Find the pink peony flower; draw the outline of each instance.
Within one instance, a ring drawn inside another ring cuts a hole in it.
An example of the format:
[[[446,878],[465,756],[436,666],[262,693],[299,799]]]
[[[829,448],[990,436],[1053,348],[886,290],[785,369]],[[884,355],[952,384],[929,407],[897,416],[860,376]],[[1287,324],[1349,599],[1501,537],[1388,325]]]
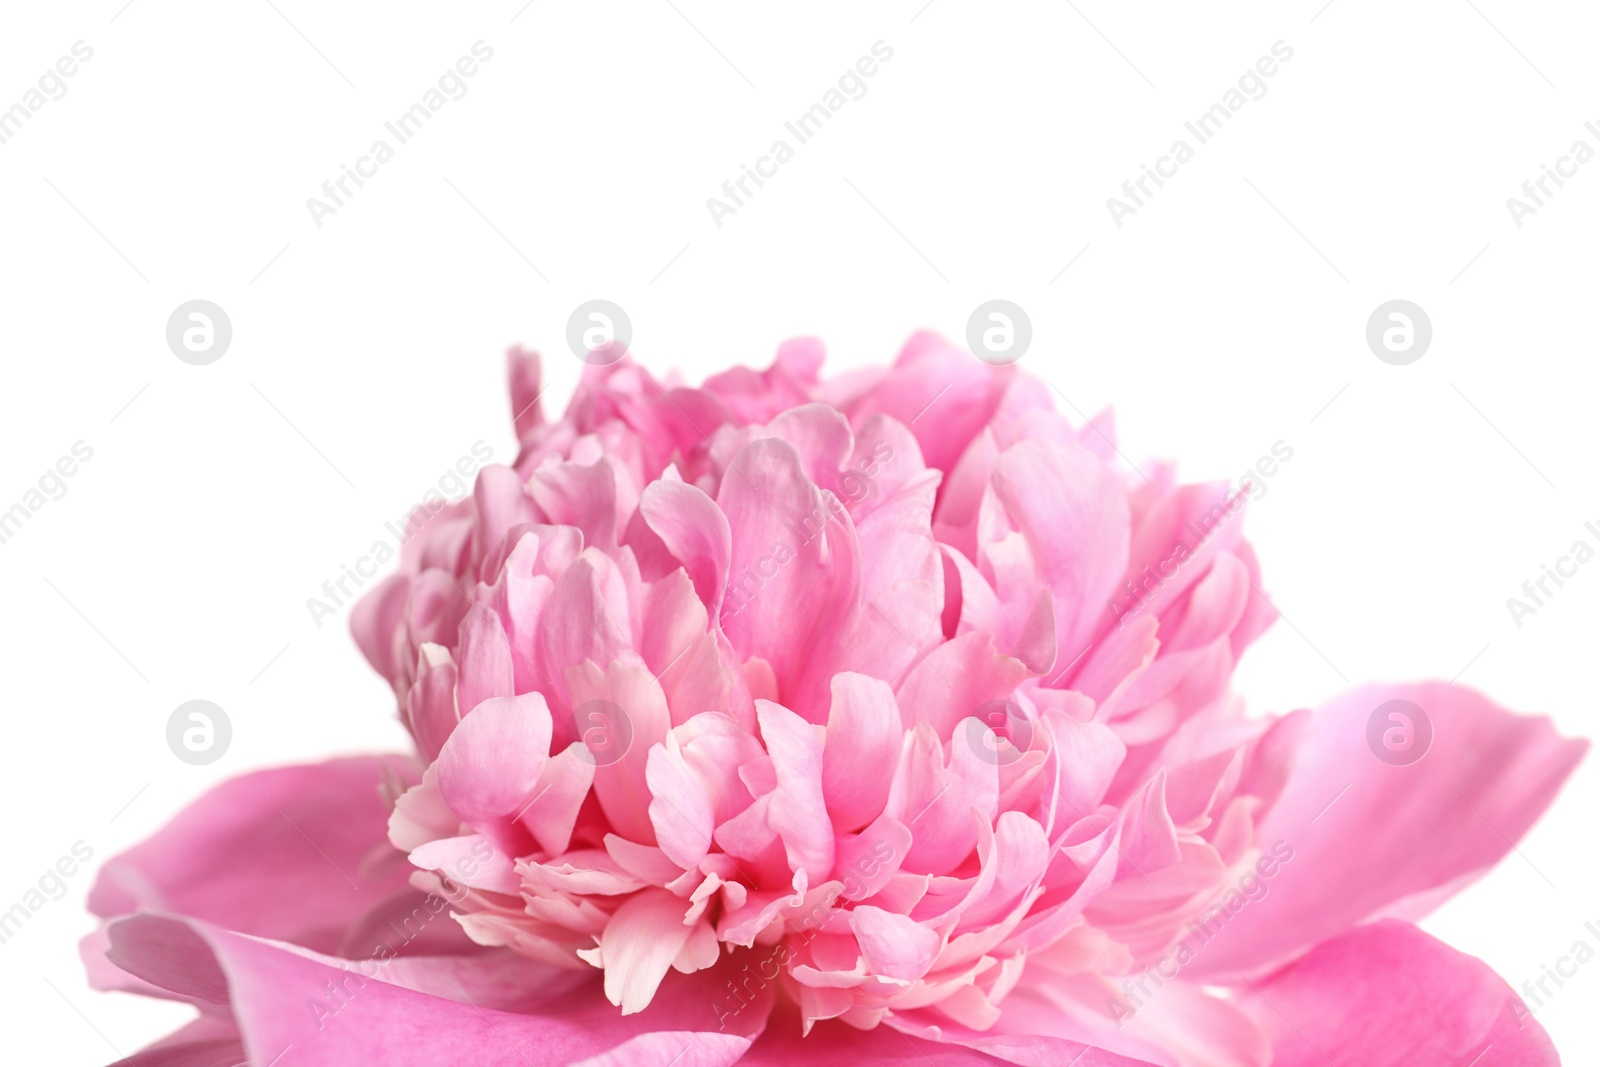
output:
[[[363,654],[391,683],[417,753],[248,774],[209,793],[148,842],[107,863],[90,903],[107,921],[83,951],[95,985],[192,1002],[200,1019],[134,1060],[147,1065],[485,1064],[986,1063],[1235,1067],[1464,1063],[1557,1064],[1547,1035],[1496,975],[1408,924],[1499,860],[1554,796],[1587,747],[1465,689],[1439,684],[1361,688],[1317,710],[1251,719],[1229,687],[1235,661],[1274,619],[1227,484],[1178,485],[1170,468],[1119,475],[1108,417],[1077,427],[1055,411],[1041,382],[916,335],[892,367],[824,381],[817,342],[790,341],[764,373],[738,367],[694,388],[658,382],[631,360],[589,369],[564,418],[545,419],[538,358],[513,350],[509,367],[519,459],[482,470],[470,499],[418,515],[399,570],[358,605],[352,625]],[[1422,731],[1418,758],[1395,759],[1368,744],[1371,723]]]

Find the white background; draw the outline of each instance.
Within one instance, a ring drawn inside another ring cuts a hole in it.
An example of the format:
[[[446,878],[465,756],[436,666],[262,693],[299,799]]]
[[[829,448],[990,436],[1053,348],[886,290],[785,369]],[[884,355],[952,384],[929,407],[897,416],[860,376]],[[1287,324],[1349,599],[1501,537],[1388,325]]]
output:
[[[302,0],[99,0],[73,5],[7,4],[0,16],[0,108],[11,106],[79,39],[95,54],[0,151],[1,511],[81,439],[95,454],[0,553],[5,725],[3,908],[81,838],[100,861],[147,835],[211,783],[253,767],[405,744],[386,688],[361,661],[340,616],[318,630],[304,605],[480,439],[513,458],[501,353],[513,341],[544,350],[558,411],[580,370],[563,343],[568,313],[597,296],[628,310],[639,357],[695,381],[734,361],[765,366],[781,339],[810,332],[828,341],[834,371],[892,358],[911,330],[931,326],[958,340],[975,305],[1002,296],[1027,309],[1035,336],[1023,363],[1087,414],[1113,403],[1128,457],[1177,457],[1187,479],[1236,477],[1281,439],[1295,450],[1248,518],[1282,621],[1247,656],[1237,681],[1253,708],[1286,712],[1364,680],[1457,676],[1513,708],[1552,713],[1565,733],[1594,734],[1600,560],[1516,628],[1505,603],[1600,518],[1594,463],[1596,160],[1517,229],[1504,202],[1600,120],[1595,11],[1587,5],[1470,0],[1207,4],[1003,3],[740,5],[687,1],[315,5]],[[1507,862],[1424,924],[1520,986],[1600,920],[1594,829],[1600,771],[1592,760]],[[87,930],[87,870],[0,951],[7,1061],[103,1064],[178,1025],[186,1009],[87,990],[73,944]],[[704,204],[881,39],[894,57],[747,205],[717,228]],[[1119,230],[1105,203],[1281,39],[1295,51],[1254,99]],[[319,229],[305,206],[481,38],[495,54],[426,128]],[[1538,1014],[1571,1064],[1600,1059],[1596,960]],[[176,761],[163,740],[171,709],[198,696],[226,708],[236,736],[222,761],[199,769]],[[1380,363],[1363,340],[1368,314],[1393,297],[1418,302],[1434,323],[1431,349],[1405,368]],[[168,314],[195,297],[226,308],[235,338],[216,364],[186,366],[165,345]]]

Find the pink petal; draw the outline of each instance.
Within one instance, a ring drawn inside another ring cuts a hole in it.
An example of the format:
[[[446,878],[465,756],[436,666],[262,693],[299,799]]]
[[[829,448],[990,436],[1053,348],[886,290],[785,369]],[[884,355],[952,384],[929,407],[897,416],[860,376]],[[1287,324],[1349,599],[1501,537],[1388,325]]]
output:
[[[1114,1055],[1074,1042],[1053,1039],[997,1038],[991,1044],[992,1053],[899,1032],[885,1024],[865,1032],[839,1021],[819,1021],[803,1038],[799,1019],[787,1012],[777,1013],[740,1063],[742,1067],[792,1067],[796,1064],[837,1065],[841,1067],[995,1067],[1006,1062],[1036,1067],[1151,1067],[1145,1061]]]
[[[658,481],[650,484],[641,496],[639,513],[659,537],[667,549],[687,571],[697,594],[713,617],[719,613],[732,551],[731,534],[727,517],[707,495],[696,487],[680,482]]]
[[[1129,517],[1126,493],[1115,470],[1086,450],[1036,438],[1023,441],[1002,453],[997,461],[992,483],[998,500],[1026,539],[1039,579],[1054,593],[1060,662],[1064,664],[1076,658],[1109,615],[1108,604],[1129,554]],[[1002,600],[1012,600],[1002,587]]]
[[[533,796],[549,754],[552,726],[549,710],[541,693],[530,693],[510,698],[496,697],[484,701],[465,717],[443,747],[438,762],[439,786],[446,801],[465,821],[479,827],[498,817],[515,816]]]
[[[578,1063],[597,1056],[597,1063],[723,1067],[736,1061],[765,1023],[771,995],[734,1013],[721,1008],[726,986],[738,973],[728,962],[694,976],[670,975],[648,1010],[621,1018],[592,982],[575,971],[560,972],[502,952],[473,957],[395,957],[389,945],[358,960],[333,959],[197,923],[188,924],[215,955],[209,968],[226,976],[229,1001],[251,1063],[265,1064],[293,1049],[283,1060],[305,1067],[348,1067],[352,1064],[383,1064],[387,1067],[426,1067],[467,1062],[493,1067],[526,1067],[531,1063]],[[149,972],[151,965],[142,958],[129,964]],[[143,916],[130,923],[172,922]],[[163,973],[164,979],[183,981],[177,974]]]
[[[905,981],[913,981],[923,976],[932,964],[942,939],[936,932],[904,915],[897,914],[869,905],[858,905],[849,912],[850,926],[856,937],[868,966],[873,973]]]
[[[540,358],[537,353],[514,346],[507,350],[507,373],[514,425],[519,442],[527,442],[544,420],[542,409],[538,402],[541,395],[542,370]]]
[[[663,979],[690,938],[693,929],[684,922],[687,903],[665,890],[644,890],[627,900],[610,919],[596,949],[580,952],[581,956],[605,970],[605,996],[614,1004],[620,1006],[624,1015],[635,1014],[649,1005]]]
[[[812,886],[826,879],[834,865],[834,835],[823,794],[823,743],[817,729],[784,706],[766,701],[755,702],[763,739],[777,775],[767,822],[783,838],[791,869],[805,871]]]
[[[422,755],[431,760],[436,758],[443,745],[458,724],[460,716],[457,701],[459,672],[448,648],[429,642],[420,647],[417,658],[416,680],[409,690],[405,704],[410,727]]]
[[[603,670],[625,654],[631,654],[631,638],[625,604],[620,615],[615,611],[611,596],[605,586],[607,571],[614,572],[616,568],[586,551],[558,579],[542,612],[538,640],[539,660],[544,672],[543,683],[554,687],[558,696],[566,696],[565,673],[567,668],[590,662]],[[575,707],[583,700],[573,699],[568,706]]]
[[[928,724],[920,724],[908,734],[889,797],[887,813],[911,830],[915,841],[901,865],[905,871],[938,875],[947,873],[970,854],[978,842],[980,820],[987,827],[996,815],[998,796],[998,769],[992,760],[983,759],[965,739],[957,736],[949,745],[948,754]]]
[[[690,768],[673,733],[668,733],[664,741],[651,749],[647,763],[647,781],[652,797],[648,809],[657,842],[663,853],[683,870],[695,869],[711,847],[714,822],[712,803],[695,771]]]
[[[458,670],[459,678],[456,695],[457,706],[464,713],[472,710],[481,702],[491,697],[511,697],[515,691],[514,667],[511,648],[499,616],[492,611],[479,607],[468,613],[461,622]]]
[[[128,1058],[116,1061],[115,1067],[237,1067],[247,1059],[236,1028],[229,1019],[203,1016],[194,1022]]]
[[[664,738],[671,725],[665,699],[658,683],[644,666],[616,663],[603,672],[591,662],[567,672],[574,706],[580,708],[589,701],[607,701],[612,707],[609,713],[620,711],[631,734],[627,749],[618,757],[609,752],[597,753],[593,792],[614,829],[620,834],[640,844],[656,844],[649,808],[652,798],[647,779],[647,765],[650,749]],[[620,738],[623,731],[619,728],[614,735]]]
[[[1436,683],[1390,687],[1372,686],[1344,694],[1316,712],[1283,793],[1257,829],[1261,848],[1281,860],[1267,897],[1244,911],[1214,938],[1194,965],[1195,977],[1257,973],[1356,923],[1384,913],[1416,918],[1425,908],[1498,862],[1544,810],[1587,749],[1587,742],[1560,739],[1547,718],[1512,715],[1472,690]],[[1367,746],[1368,721],[1379,706],[1397,698],[1413,702],[1432,720],[1432,746],[1419,761],[1401,767],[1381,761]]]
[[[619,521],[619,491],[615,469],[609,460],[602,459],[592,464],[568,463],[544,463],[529,476],[527,491],[549,522],[559,525],[575,527],[582,532],[585,545],[609,551],[616,546]]]
[[[400,628],[409,594],[410,579],[405,574],[392,574],[367,592],[351,609],[350,622],[351,633],[362,654],[377,673],[392,680],[399,675],[400,664],[396,661],[393,638]]]
[[[734,548],[729,568],[729,590],[721,618],[723,630],[741,657],[760,657],[772,666],[782,699],[797,685],[816,644],[823,642],[856,600],[853,576],[841,570],[833,544],[848,517],[806,478],[794,448],[779,439],[762,439],[747,445],[734,459],[718,493],[718,503],[728,518]]]
[[[907,727],[920,723],[929,724],[940,739],[949,738],[960,720],[977,714],[985,703],[1007,697],[1028,674],[1028,668],[1017,659],[997,653],[991,634],[971,631],[941,645],[930,654],[920,659],[896,691],[896,698]]]
[[[885,888],[898,871],[902,858],[908,853],[912,840],[911,831],[887,815],[881,815],[859,834],[839,835],[836,840],[836,865],[833,877],[844,884],[840,895],[849,900],[864,900],[872,897]]]
[[[1502,979],[1477,959],[1454,950],[1408,924],[1390,920],[1358,928],[1322,944],[1294,964],[1256,986],[1255,995],[1246,994],[1246,1002],[1272,1038],[1273,1067],[1406,1067],[1423,1064],[1476,1064],[1480,1067],[1557,1067],[1560,1060],[1546,1032]]]
[[[848,409],[853,424],[859,425],[870,415],[881,411],[913,429],[927,465],[946,471],[993,415],[1008,380],[1015,375],[1015,368],[994,368],[932,333],[919,333],[909,340],[892,370],[879,386]]]
[[[595,769],[594,762],[577,741],[561,752],[548,758],[540,777],[533,800],[529,802],[520,819],[547,853],[558,855],[567,850],[582,806],[592,785]]]
[[[479,521],[473,530],[478,559],[500,555],[508,533],[519,525],[540,521],[541,517],[525,489],[522,478],[512,468],[499,464],[488,464],[478,472],[473,495]],[[481,579],[490,580],[493,574],[480,574]]]
[[[875,819],[884,809],[902,741],[903,727],[893,692],[886,682],[857,673],[840,673],[831,680],[832,701],[824,746],[822,784],[828,811],[837,830],[855,830]]]
[[[89,908],[101,917],[152,909],[214,921],[244,932],[288,940],[331,952],[346,925],[408,884],[405,864],[392,865],[379,875],[361,862],[384,837],[389,808],[379,789],[386,775],[400,775],[412,782],[416,773],[408,757],[351,757],[320,764],[261,771],[225,782],[200,797],[151,838],[105,863],[89,896]]]

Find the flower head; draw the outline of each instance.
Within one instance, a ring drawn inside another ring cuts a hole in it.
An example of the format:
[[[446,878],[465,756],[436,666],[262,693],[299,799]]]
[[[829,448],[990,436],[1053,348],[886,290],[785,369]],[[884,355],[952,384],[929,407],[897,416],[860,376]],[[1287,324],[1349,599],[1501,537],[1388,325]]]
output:
[[[766,372],[737,368],[693,388],[657,381],[631,360],[589,368],[563,418],[544,416],[539,359],[517,350],[508,357],[518,460],[481,471],[470,499],[418,512],[399,570],[359,604],[351,622],[363,654],[392,685],[419,762],[389,771],[385,821],[364,861],[396,895],[348,923],[363,932],[395,901],[441,900],[462,934],[427,956],[409,942],[383,983],[453,1005],[474,1000],[412,957],[496,970],[505,1011],[541,1019],[569,1000],[626,1035],[691,1029],[706,1063],[797,1040],[835,1049],[845,1023],[886,1058],[949,1044],[1020,1062],[1150,1063],[1253,1065],[1292,1063],[1313,1032],[1360,1063],[1367,1047],[1323,1014],[1288,1029],[1267,1009],[1276,988],[1315,1016],[1327,985],[1398,940],[1410,946],[1406,965],[1454,976],[1483,1019],[1448,1032],[1455,1045],[1484,1038],[1509,1003],[1480,965],[1405,927],[1354,925],[1416,912],[1494,861],[1548,802],[1584,748],[1467,691],[1439,685],[1360,690],[1317,712],[1250,718],[1229,685],[1239,655],[1275,618],[1241,528],[1244,496],[1229,484],[1177,484],[1170,466],[1130,469],[1114,447],[1109,416],[1076,424],[1056,410],[1046,384],[917,335],[892,367],[824,380],[816,341],[788,342]],[[1429,759],[1396,767],[1366,750],[1368,713],[1390,699],[1425,708],[1434,733]],[[229,971],[250,953],[208,924],[182,936],[145,920],[112,939],[194,938]],[[201,908],[195,919],[340,955],[361,937],[311,944],[293,923],[255,928]],[[153,906],[136,892],[101,891],[102,914]],[[1356,839],[1369,863],[1347,860]]]

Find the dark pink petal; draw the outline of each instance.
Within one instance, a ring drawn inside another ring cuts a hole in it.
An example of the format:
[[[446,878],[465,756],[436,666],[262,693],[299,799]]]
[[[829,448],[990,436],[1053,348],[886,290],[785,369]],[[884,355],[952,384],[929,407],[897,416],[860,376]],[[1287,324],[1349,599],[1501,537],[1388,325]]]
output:
[[[408,884],[404,865],[391,865],[378,874],[363,866],[363,860],[385,836],[389,805],[379,792],[387,774],[415,782],[416,770],[408,756],[346,758],[320,764],[261,771],[225,782],[199,798],[152,838],[105,863],[89,896],[89,909],[106,917],[142,910],[162,911],[208,920],[250,934],[295,942],[322,951],[333,951],[348,924]]]
[[[796,1064],[816,1064],[831,1067],[978,1067],[1008,1063],[1037,1067],[1151,1067],[1146,1061],[1133,1059],[1090,1047],[1080,1042],[1049,1037],[982,1035],[969,1047],[900,1031],[888,1023],[864,1032],[838,1021],[819,1021],[802,1039],[798,1019],[776,1011],[766,1030],[740,1062],[741,1067],[791,1067]]]
[[[700,975],[670,975],[648,1010],[624,1017],[600,994],[598,980],[538,965],[504,952],[477,957],[393,957],[388,948],[357,960],[336,960],[199,923],[188,924],[213,955],[210,969],[225,976],[233,1014],[251,1063],[268,1064],[292,1048],[282,1062],[314,1067],[382,1064],[386,1067],[436,1067],[459,1063],[504,1067],[549,1063],[720,1067],[736,1062],[766,1021],[771,994],[731,1011],[723,1002],[737,969],[729,960]],[[150,973],[149,961],[129,959],[128,964]],[[173,922],[142,917],[124,923]]]
[[[1358,928],[1322,944],[1284,970],[1244,990],[1244,1001],[1272,1038],[1273,1067],[1412,1067],[1416,1065],[1471,1065],[1475,1067],[1556,1067],[1561,1062],[1546,1032],[1525,1008],[1510,987],[1483,962],[1457,951],[1408,924],[1387,920]]]
[[[204,1016],[185,1027],[130,1057],[118,1060],[110,1067],[237,1067],[246,1061],[246,1055],[236,1028],[229,1018]]]
[[[409,594],[410,578],[404,574],[391,574],[371,590],[352,607],[350,618],[350,630],[358,647],[368,662],[379,675],[392,680],[400,674],[400,664],[395,660],[394,637],[400,628]]]

